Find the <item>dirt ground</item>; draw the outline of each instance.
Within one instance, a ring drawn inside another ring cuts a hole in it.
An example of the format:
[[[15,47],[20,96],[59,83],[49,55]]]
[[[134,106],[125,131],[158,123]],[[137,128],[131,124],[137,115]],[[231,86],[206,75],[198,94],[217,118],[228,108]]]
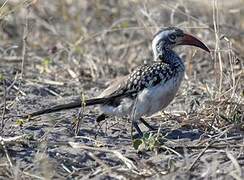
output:
[[[63,0],[57,1],[19,0],[1,0],[0,5],[0,82],[1,107],[0,134],[0,179],[229,179],[244,179],[244,68],[244,4],[242,0],[205,0],[201,1],[189,0],[130,0],[126,1],[108,0]],[[211,51],[211,55],[192,47],[180,47],[175,50],[184,60],[186,67],[186,73],[180,89],[174,101],[163,111],[145,119],[159,131],[152,132],[140,125],[146,135],[141,139],[131,139],[131,121],[127,118],[107,118],[105,122],[96,123],[96,118],[100,113],[97,107],[87,107],[81,110],[77,109],[39,116],[31,119],[23,119],[18,116],[57,104],[67,102],[73,98],[81,95],[89,98],[97,96],[116,77],[126,75],[139,65],[152,61],[151,42],[153,35],[159,27],[176,26],[197,37],[207,44]],[[82,116],[79,127],[77,126],[78,118]]]

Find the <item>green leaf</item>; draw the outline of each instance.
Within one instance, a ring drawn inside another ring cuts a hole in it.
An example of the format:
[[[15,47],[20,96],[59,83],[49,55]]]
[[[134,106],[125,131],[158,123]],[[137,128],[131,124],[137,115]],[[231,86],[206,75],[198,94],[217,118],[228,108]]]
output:
[[[0,74],[0,81],[3,81],[5,79],[3,74]]]
[[[22,119],[18,119],[17,121],[16,119],[16,124],[19,126],[24,126],[22,125],[26,122]]]
[[[147,132],[143,134],[143,140],[147,140],[150,139],[151,135],[151,133]]]
[[[46,66],[50,65],[51,62],[50,58],[46,57],[48,58],[44,58],[42,62],[43,67],[44,66]]]
[[[135,139],[134,141],[133,139],[133,145],[134,149],[138,150],[140,145],[143,143],[143,140],[139,139]]]

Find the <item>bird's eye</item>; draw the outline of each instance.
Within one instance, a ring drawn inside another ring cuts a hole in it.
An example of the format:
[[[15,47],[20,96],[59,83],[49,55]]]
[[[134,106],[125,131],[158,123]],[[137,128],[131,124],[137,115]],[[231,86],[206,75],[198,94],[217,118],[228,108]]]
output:
[[[157,50],[160,51],[162,46],[162,43],[164,42],[160,41],[156,46]]]
[[[172,34],[171,35],[170,33],[169,38],[171,41],[175,41],[176,37],[176,35]]]
[[[158,44],[156,47],[159,52],[160,50],[160,46]]]

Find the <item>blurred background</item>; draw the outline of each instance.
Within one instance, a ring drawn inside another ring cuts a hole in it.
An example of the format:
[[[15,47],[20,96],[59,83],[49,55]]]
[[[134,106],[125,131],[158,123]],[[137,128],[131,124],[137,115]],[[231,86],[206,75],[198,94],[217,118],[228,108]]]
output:
[[[70,130],[70,117],[74,114],[67,112],[68,117],[56,116],[60,121],[54,125],[48,118],[34,122],[17,121],[17,126],[14,116],[42,108],[60,101],[66,101],[67,97],[78,96],[81,92],[87,97],[97,96],[110,82],[114,77],[126,75],[139,65],[152,61],[151,41],[154,33],[161,28],[171,26],[178,27],[202,40],[211,49],[211,55],[192,47],[180,47],[175,49],[184,60],[186,67],[186,72],[183,83],[175,100],[166,110],[166,114],[157,115],[154,123],[158,125],[164,120],[164,126],[174,129],[185,126],[189,129],[196,127],[206,133],[215,132],[221,132],[227,129],[236,133],[243,133],[244,91],[244,74],[243,70],[244,58],[244,0],[125,0],[61,0],[57,1],[43,0],[0,0],[0,76],[1,84],[0,88],[2,117],[1,126],[1,135],[12,136],[24,133],[33,133],[33,140],[37,142],[41,138],[55,141],[60,138],[66,140],[74,137]],[[26,157],[32,157],[36,156],[34,147],[29,153],[24,149],[25,154],[21,156],[13,156],[21,162],[27,162]],[[129,137],[130,124],[125,125],[119,121],[115,121],[119,129]],[[87,119],[84,123],[90,131],[94,125],[94,120]],[[53,161],[66,163],[61,157],[49,154]],[[92,117],[99,112],[95,109],[87,108],[87,113]],[[78,159],[72,166],[83,167],[84,160]],[[68,154],[66,161],[70,162],[77,157]],[[124,141],[116,139],[117,145],[124,147]],[[85,135],[90,136],[88,129]],[[62,169],[63,174],[68,173]],[[111,142],[107,138],[105,142]],[[59,154],[63,150],[58,149]],[[45,164],[47,171],[49,166]]]

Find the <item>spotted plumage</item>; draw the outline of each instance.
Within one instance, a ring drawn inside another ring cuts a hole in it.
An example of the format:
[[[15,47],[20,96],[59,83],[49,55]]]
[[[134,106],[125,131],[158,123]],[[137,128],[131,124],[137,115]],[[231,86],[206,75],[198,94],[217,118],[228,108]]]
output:
[[[165,82],[173,76],[176,72],[170,68],[170,66],[166,64],[161,62],[158,62],[151,65],[143,65],[138,68],[131,73],[129,77],[127,82],[126,87],[128,90],[132,90],[141,91],[142,89],[151,87],[156,85],[160,83],[164,83]]]
[[[179,72],[183,72],[184,70],[184,66],[183,64],[176,66],[171,66],[161,61],[160,61],[150,64],[146,64],[142,65],[137,68],[127,77],[124,85],[119,87],[113,92],[112,92],[108,95],[115,95],[119,96],[119,94],[124,95],[120,97],[122,98],[112,99],[106,102],[107,105],[110,105],[115,107],[119,105],[123,99],[123,97],[130,97],[134,99],[136,98],[139,93],[143,90],[147,88],[151,88],[159,84],[162,86],[168,81],[178,76]]]

